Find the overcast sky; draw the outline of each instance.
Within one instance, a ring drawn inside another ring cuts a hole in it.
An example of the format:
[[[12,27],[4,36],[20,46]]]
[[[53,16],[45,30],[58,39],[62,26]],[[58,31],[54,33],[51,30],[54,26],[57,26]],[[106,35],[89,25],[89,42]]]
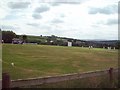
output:
[[[63,37],[67,37],[79,39],[100,39],[113,40],[118,39],[118,1],[120,0],[1,0],[0,5],[0,27],[4,30],[11,30],[15,32],[17,34],[38,35],[49,35],[47,36],[54,35]]]

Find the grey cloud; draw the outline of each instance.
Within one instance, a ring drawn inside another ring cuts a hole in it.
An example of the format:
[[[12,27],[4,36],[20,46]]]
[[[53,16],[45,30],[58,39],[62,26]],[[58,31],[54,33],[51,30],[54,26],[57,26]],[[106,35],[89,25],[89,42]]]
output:
[[[52,6],[59,6],[60,4],[61,3],[54,2],[49,4]]]
[[[12,30],[19,29],[19,27],[8,25],[0,25],[1,29],[4,30]]]
[[[116,19],[109,19],[106,24],[107,25],[113,25],[118,24],[118,20]]]
[[[37,13],[42,13],[50,10],[51,9],[47,6],[43,5],[43,6],[36,8],[34,12]]]
[[[52,6],[58,6],[62,4],[80,4],[80,2],[54,2],[49,4]]]
[[[51,26],[47,25],[42,25],[39,27],[42,31],[42,29],[46,29],[47,31],[51,30]]]
[[[95,14],[99,13],[104,14],[113,14],[118,12],[118,6],[116,5],[109,5],[109,6],[101,8],[90,8],[89,14]]]
[[[115,25],[120,24],[120,18],[119,20],[117,19],[109,19],[105,22],[106,21],[101,21],[96,23],[97,25],[101,24],[102,25]]]
[[[61,4],[80,4],[80,2],[61,2]]]
[[[40,25],[36,23],[27,23],[27,25],[37,27]]]
[[[96,25],[92,24],[94,25],[90,25],[95,28],[96,28],[100,26]]]
[[[90,1],[88,0],[53,0],[54,2],[64,4],[78,4],[82,3],[86,1]]]
[[[43,17],[39,14],[35,13],[31,16],[35,19],[41,19]]]
[[[53,2],[48,3],[52,6],[58,6],[62,4],[80,4],[86,1],[90,1],[88,0],[68,0],[70,1],[64,0],[53,0]]]
[[[120,1],[118,4],[118,12],[120,15]]]
[[[53,6],[59,6],[61,4],[80,4],[80,2],[55,2],[50,4]]]
[[[55,24],[62,23],[63,23],[63,21],[58,19],[54,19],[53,21],[52,19],[52,23],[57,23]]]
[[[51,10],[50,9],[48,6],[43,5],[41,6],[36,8],[34,12],[33,13],[32,17],[35,19],[41,19],[42,18],[41,13]]]
[[[10,2],[8,3],[8,7],[10,7],[12,9],[22,9],[27,8],[30,4],[30,2]]]
[[[62,18],[67,17],[63,14],[60,14],[61,19]]]

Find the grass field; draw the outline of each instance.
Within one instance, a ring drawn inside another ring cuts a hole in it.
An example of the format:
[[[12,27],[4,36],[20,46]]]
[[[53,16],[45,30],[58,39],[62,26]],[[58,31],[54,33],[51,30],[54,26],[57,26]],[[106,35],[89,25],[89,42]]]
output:
[[[65,74],[69,73],[84,72],[98,70],[103,70],[112,67],[116,68],[117,67],[118,59],[118,51],[116,50],[110,50],[104,49],[94,48],[90,50],[88,48],[74,47],[53,46],[37,45],[17,45],[3,44],[2,48],[3,52],[2,51],[3,57],[2,55],[3,65],[2,63],[3,68],[3,72],[7,72],[10,73],[11,77],[11,79],[21,79],[38,77],[45,76],[49,76]],[[13,67],[11,66],[11,62],[15,62],[15,66]]]

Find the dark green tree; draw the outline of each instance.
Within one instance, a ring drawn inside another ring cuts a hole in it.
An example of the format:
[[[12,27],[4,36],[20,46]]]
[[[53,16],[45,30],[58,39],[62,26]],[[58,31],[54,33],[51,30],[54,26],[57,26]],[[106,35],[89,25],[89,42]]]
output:
[[[2,41],[2,32],[0,27],[0,44]]]
[[[120,41],[119,39],[116,43],[116,46],[115,47],[120,50]]]
[[[28,42],[27,41],[27,35],[23,35],[22,38],[24,43]]]
[[[16,37],[16,34],[12,31],[2,31],[2,40],[4,40],[4,43],[12,43],[12,39]]]

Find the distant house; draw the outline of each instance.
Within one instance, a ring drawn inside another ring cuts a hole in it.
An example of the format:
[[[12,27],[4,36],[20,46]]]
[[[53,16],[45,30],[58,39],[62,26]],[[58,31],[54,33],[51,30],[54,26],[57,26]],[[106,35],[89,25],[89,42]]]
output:
[[[72,46],[72,42],[68,42],[68,46],[71,47]]]
[[[12,41],[13,44],[22,44],[24,42],[22,40],[17,38],[13,38]]]

